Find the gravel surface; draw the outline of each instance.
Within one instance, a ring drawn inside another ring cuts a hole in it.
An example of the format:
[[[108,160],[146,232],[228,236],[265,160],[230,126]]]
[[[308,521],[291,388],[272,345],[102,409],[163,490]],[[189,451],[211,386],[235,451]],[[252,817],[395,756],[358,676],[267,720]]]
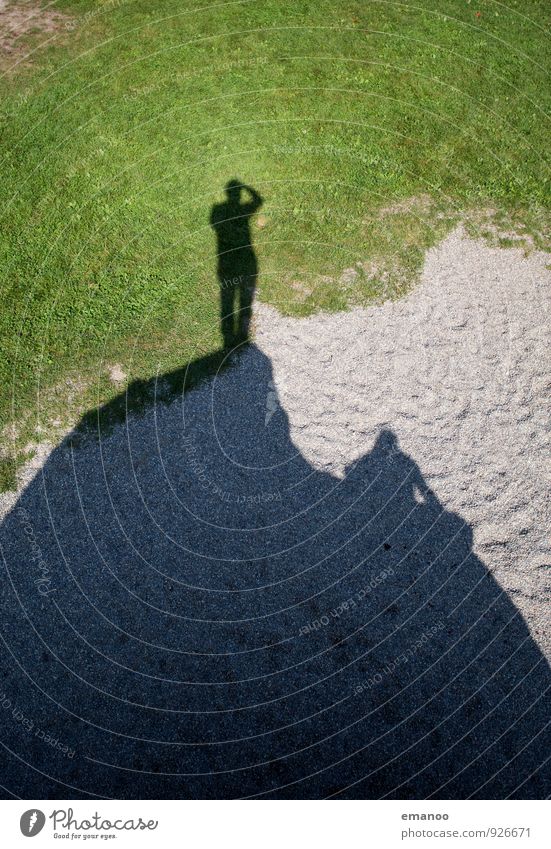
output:
[[[401,449],[412,456],[446,508],[459,512],[474,530],[475,550],[523,612],[538,642],[550,649],[549,602],[551,551],[550,524],[551,271],[550,256],[535,252],[527,260],[522,250],[491,249],[458,230],[427,254],[421,285],[407,299],[370,310],[316,316],[306,321],[286,320],[262,306],[257,343],[271,360],[279,396],[289,417],[291,438],[311,465],[342,477],[346,467],[372,446],[382,426],[392,428],[398,437]]]
[[[243,351],[234,367],[170,405],[153,404],[108,435],[75,446],[72,436],[25,468],[25,491],[3,503],[7,512],[0,533],[7,578],[2,585],[4,754],[3,785],[23,797],[249,797],[541,798],[551,793],[548,728],[551,675],[545,656],[550,564],[546,402],[549,388],[549,257],[489,248],[457,231],[428,254],[421,283],[407,299],[378,307],[296,321],[258,305],[256,344]]]

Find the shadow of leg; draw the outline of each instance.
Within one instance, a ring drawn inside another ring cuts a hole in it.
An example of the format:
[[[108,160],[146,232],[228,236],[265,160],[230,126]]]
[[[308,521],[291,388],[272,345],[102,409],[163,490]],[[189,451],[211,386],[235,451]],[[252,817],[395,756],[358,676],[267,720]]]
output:
[[[221,329],[224,348],[231,348],[235,343],[235,320],[234,309],[236,298],[236,284],[226,282],[223,278],[220,285],[221,325]]]
[[[240,282],[239,293],[239,334],[240,340],[245,341],[249,338],[252,315],[252,308],[256,284],[256,275],[247,275],[242,278]]]

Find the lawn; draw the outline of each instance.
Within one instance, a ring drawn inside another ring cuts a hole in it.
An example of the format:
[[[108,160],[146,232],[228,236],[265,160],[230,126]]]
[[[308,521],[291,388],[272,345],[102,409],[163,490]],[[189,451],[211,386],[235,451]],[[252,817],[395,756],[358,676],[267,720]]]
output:
[[[62,0],[54,6],[70,17],[55,33],[25,36],[30,50],[48,36],[50,42],[15,68],[2,64],[0,119],[2,170],[0,187],[2,294],[0,375],[3,389],[0,410],[4,447],[51,435],[91,407],[119,393],[126,379],[109,377],[115,364],[129,381],[169,370],[220,348],[215,242],[208,218],[228,179],[237,178],[259,190],[265,203],[252,228],[259,265],[258,297],[288,314],[305,315],[317,309],[335,310],[401,296],[415,281],[425,251],[459,221],[509,245],[519,234],[527,248],[549,245],[549,0],[417,0],[413,2],[326,0],[248,0],[200,5],[188,0],[107,0],[102,4]]]

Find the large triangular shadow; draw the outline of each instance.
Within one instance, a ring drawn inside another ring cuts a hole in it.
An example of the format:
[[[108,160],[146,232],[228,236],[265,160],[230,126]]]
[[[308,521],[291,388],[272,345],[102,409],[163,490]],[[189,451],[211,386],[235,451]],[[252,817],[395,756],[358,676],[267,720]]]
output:
[[[207,387],[158,404],[158,378],[130,388],[142,401],[140,413],[105,435],[103,424],[126,407],[125,395],[84,418],[83,425],[53,452],[43,470],[26,489],[0,530],[3,559],[3,785],[23,798],[73,798],[90,794],[123,798],[346,797],[539,798],[549,795],[548,667],[518,610],[473,551],[471,527],[439,502],[413,459],[401,451],[396,435],[387,430],[341,480],[314,469],[293,444],[285,411],[280,406],[269,360],[256,345],[245,345],[220,373],[229,353],[224,350],[164,377],[174,391],[185,388],[188,375],[216,374]]]

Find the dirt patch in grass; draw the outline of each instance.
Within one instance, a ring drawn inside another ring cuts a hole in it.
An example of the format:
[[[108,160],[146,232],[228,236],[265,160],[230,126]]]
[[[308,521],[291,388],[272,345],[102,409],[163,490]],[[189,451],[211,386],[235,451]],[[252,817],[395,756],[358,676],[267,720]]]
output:
[[[409,214],[416,215],[425,214],[431,211],[434,203],[431,197],[425,194],[406,198],[400,201],[381,208],[378,213],[379,219],[383,220],[391,216]]]
[[[118,385],[125,382],[127,378],[127,376],[120,364],[116,363],[112,365],[108,365],[108,370],[110,379],[114,384]]]
[[[551,212],[547,209],[535,205],[531,208],[515,211],[500,210],[490,207],[471,210],[464,217],[464,221],[467,232],[473,236],[482,236],[492,246],[523,248],[527,254],[534,250],[543,250],[549,252],[551,248]]]
[[[4,70],[22,62],[28,62],[30,52],[40,46],[51,41],[58,34],[65,33],[73,28],[74,22],[71,17],[57,10],[51,5],[42,6],[33,2],[11,2],[11,0],[0,0],[0,48],[2,56],[0,60],[0,67]]]

